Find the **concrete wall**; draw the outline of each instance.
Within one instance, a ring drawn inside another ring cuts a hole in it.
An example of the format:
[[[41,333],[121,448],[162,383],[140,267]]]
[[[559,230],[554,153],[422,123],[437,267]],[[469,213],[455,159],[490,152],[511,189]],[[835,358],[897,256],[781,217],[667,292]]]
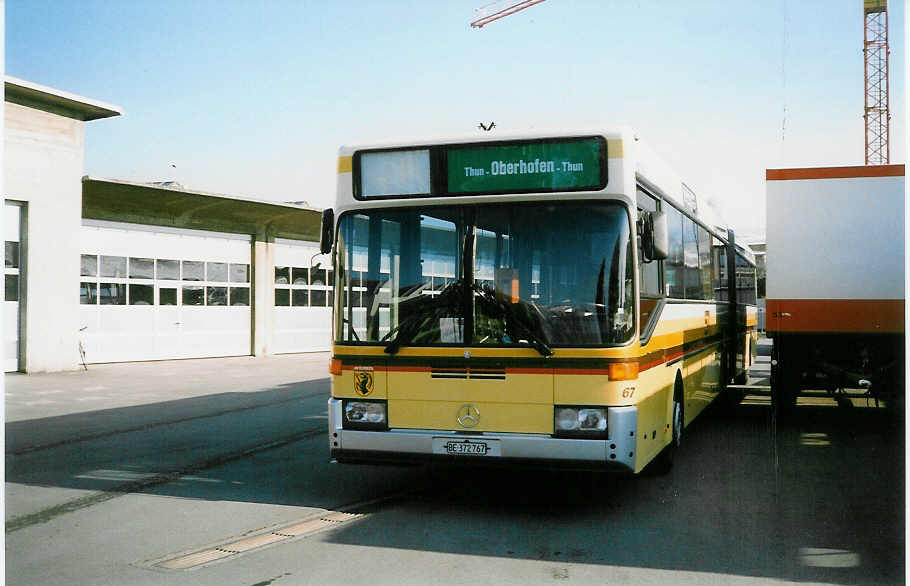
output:
[[[5,102],[5,123],[4,195],[6,199],[26,202],[24,213],[28,228],[26,238],[24,263],[27,269],[24,338],[20,340],[27,372],[70,370],[78,367],[79,299],[77,293],[80,266],[79,239],[81,220],[81,178],[84,166],[84,123],[73,119]]]
[[[274,285],[275,273],[274,252],[275,246],[274,237],[265,230],[260,230],[253,239],[252,263],[252,280],[253,344],[252,354],[256,356],[263,356],[272,354],[272,347],[274,340]]]

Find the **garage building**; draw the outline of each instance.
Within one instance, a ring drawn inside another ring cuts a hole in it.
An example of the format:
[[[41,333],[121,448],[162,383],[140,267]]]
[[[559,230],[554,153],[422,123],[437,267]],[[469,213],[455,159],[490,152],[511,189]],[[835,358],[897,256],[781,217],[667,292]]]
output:
[[[249,355],[328,350],[333,273],[326,256],[317,255],[320,211],[303,206],[188,190],[174,184],[151,184],[83,176],[84,123],[122,114],[117,107],[7,76],[6,91],[4,240],[6,249],[4,351],[5,371],[41,372],[76,369],[91,363]]]

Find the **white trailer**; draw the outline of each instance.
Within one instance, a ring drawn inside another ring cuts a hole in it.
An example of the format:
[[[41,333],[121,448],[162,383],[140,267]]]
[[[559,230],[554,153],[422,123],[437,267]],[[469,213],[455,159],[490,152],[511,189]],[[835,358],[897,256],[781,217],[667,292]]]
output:
[[[842,401],[854,390],[889,404],[902,406],[904,389],[905,321],[904,193],[905,177],[904,165],[786,169],[766,170],[767,206],[767,272],[766,331],[773,339],[772,362],[772,399],[779,410],[786,411],[793,407],[800,392],[809,389],[823,389]]]

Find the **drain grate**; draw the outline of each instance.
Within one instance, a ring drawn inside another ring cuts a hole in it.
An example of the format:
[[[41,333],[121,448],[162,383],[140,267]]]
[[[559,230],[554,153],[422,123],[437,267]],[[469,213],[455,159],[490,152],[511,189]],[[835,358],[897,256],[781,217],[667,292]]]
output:
[[[186,569],[227,557],[235,554],[231,552],[219,549],[211,549],[175,559],[160,563],[158,567],[169,569]]]
[[[237,540],[229,541],[217,546],[204,550],[154,563],[153,567],[172,570],[185,570],[274,544],[305,536],[364,517],[364,514],[336,511],[327,511],[318,517],[302,520],[267,532]]]

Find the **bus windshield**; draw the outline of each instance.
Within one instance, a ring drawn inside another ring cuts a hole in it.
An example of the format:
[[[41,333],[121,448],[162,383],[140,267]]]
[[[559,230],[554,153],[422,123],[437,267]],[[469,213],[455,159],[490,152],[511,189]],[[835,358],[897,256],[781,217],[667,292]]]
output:
[[[395,352],[400,346],[459,345],[530,346],[547,355],[551,346],[571,347],[617,345],[629,341],[634,331],[633,272],[630,221],[626,209],[617,203],[549,203],[493,204],[362,210],[343,215],[338,229],[336,340],[342,343],[386,344],[386,352]]]

